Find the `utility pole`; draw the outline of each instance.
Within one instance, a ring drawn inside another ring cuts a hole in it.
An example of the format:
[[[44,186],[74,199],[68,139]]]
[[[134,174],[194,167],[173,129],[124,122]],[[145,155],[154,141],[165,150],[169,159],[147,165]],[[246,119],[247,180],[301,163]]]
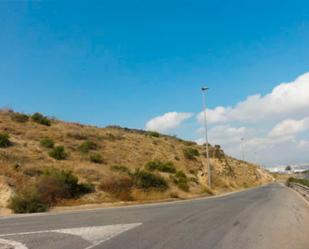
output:
[[[208,179],[208,185],[210,189],[212,186],[211,168],[210,164],[209,153],[208,133],[207,121],[206,104],[206,91],[210,89],[207,87],[202,87],[201,89],[202,93],[203,105],[204,115],[204,119],[205,137],[205,145],[207,161]]]
[[[244,145],[243,147],[244,138],[241,138],[241,150],[242,156],[242,160],[243,162],[245,158],[244,153]]]

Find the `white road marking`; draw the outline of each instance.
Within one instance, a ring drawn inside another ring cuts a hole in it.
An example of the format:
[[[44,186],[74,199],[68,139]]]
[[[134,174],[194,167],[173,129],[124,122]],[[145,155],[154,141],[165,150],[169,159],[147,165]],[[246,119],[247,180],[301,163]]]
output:
[[[134,228],[142,224],[140,223],[134,223],[132,224],[125,224],[111,225],[96,227],[86,227],[78,228],[66,229],[54,230],[54,232],[57,232],[67,234],[75,235],[79,236],[85,240],[89,241],[92,245],[92,246],[86,248],[86,249],[90,249],[97,245],[102,243],[124,232]]]
[[[11,246],[15,249],[29,249],[26,246],[21,243],[14,241],[4,239],[0,239],[0,243],[6,245],[4,246],[8,245]],[[6,248],[5,246],[4,248]]]
[[[38,231],[30,232],[15,233],[7,234],[1,234],[0,237],[6,237],[22,235],[27,235],[44,233],[48,233],[52,232],[57,233],[69,234],[78,236],[87,241],[91,243],[92,245],[84,249],[90,249],[116,236],[124,232],[134,228],[142,224],[143,223],[132,223],[130,224],[121,224],[111,225],[99,226],[85,227],[65,229],[49,230]],[[0,244],[3,240],[3,244],[7,244],[15,247],[13,249],[28,249],[26,246],[18,242],[8,240],[0,239]]]

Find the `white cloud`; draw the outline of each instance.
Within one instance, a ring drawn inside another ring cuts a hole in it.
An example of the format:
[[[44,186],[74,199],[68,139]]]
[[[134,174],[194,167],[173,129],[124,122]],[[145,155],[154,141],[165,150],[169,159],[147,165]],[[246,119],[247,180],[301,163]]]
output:
[[[228,121],[227,118],[227,114],[230,109],[231,108],[227,108],[220,106],[213,109],[207,109],[207,121],[210,123],[222,123]],[[197,120],[198,119],[200,123],[204,122],[204,112],[200,112],[197,116]]]
[[[250,131],[245,127],[232,127],[228,125],[219,125],[221,126],[216,126],[209,130],[209,138],[212,143],[219,144],[239,143],[241,138],[249,134]]]
[[[309,140],[300,140],[298,146],[300,149],[309,149]]]
[[[287,164],[303,162],[309,162],[309,154],[303,152],[309,149],[309,133],[304,131],[309,130],[309,73],[305,73],[289,83],[282,83],[273,88],[271,92],[265,95],[257,94],[248,97],[234,106],[219,106],[212,109],[207,109],[207,115],[210,126],[209,133],[209,142],[213,144],[217,143],[221,145],[228,154],[237,157],[241,157],[241,150],[240,141],[241,137],[245,138],[244,144],[246,159],[268,165]],[[202,111],[196,117],[200,125],[203,124],[204,118]],[[201,138],[196,140],[201,142],[205,140]]]
[[[145,129],[148,130],[161,132],[165,132],[174,129],[178,127],[186,120],[192,117],[194,115],[191,113],[186,113],[172,112],[168,112],[161,116],[158,116],[150,120],[146,123]]]
[[[270,118],[277,118],[279,119],[287,115],[293,117],[301,115],[309,115],[309,72],[300,76],[295,81],[280,84],[273,89],[272,92],[264,96],[258,94],[247,97],[244,101],[239,102],[235,107],[217,107],[213,109],[208,109],[207,112],[210,123],[223,123],[235,121],[250,122],[255,122],[259,120],[264,120]],[[198,122],[203,122],[202,112],[197,115]]]
[[[288,136],[292,136],[309,129],[309,117],[307,117],[305,118],[300,120],[290,119],[285,120],[277,124],[269,133],[269,137],[275,137]]]

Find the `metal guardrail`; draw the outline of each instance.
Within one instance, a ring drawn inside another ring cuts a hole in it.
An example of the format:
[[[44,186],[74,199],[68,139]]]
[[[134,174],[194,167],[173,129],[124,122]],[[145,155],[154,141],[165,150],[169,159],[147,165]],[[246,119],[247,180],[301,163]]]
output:
[[[309,200],[309,187],[296,183],[292,183],[294,182],[290,183],[290,187],[296,190],[297,191],[304,197],[308,200]]]

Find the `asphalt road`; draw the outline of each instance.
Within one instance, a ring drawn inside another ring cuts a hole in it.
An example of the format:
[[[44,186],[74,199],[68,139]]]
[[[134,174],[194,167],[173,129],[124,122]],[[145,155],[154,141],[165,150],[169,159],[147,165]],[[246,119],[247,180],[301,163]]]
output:
[[[101,209],[87,211],[8,218],[0,218],[0,247],[5,243],[11,243],[11,248],[26,249],[112,249],[226,249],[309,249],[309,205],[297,194],[291,190],[279,184],[275,183],[270,185],[216,198],[157,204]]]

